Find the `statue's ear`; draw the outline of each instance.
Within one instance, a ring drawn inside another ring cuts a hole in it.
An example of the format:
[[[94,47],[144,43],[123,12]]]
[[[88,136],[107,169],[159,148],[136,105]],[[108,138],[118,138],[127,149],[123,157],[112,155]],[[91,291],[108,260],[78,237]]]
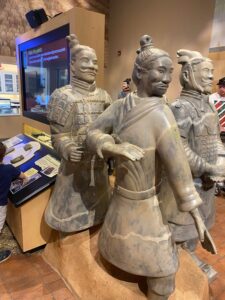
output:
[[[186,71],[184,71],[182,75],[183,79],[183,81],[186,82],[184,83],[189,82],[189,73],[186,69]]]
[[[139,67],[137,67],[136,72],[136,76],[138,80],[141,80],[142,78],[143,70]]]

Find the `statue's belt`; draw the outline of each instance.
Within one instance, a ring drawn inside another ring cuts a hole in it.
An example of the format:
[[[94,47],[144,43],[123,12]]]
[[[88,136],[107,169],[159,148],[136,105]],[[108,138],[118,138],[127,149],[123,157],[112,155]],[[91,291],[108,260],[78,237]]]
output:
[[[133,200],[144,200],[153,197],[153,196],[158,194],[160,190],[160,186],[161,184],[160,182],[157,186],[153,186],[153,187],[147,190],[143,191],[134,191],[128,190],[118,185],[116,185],[114,191],[118,193],[120,195],[128,199]]]

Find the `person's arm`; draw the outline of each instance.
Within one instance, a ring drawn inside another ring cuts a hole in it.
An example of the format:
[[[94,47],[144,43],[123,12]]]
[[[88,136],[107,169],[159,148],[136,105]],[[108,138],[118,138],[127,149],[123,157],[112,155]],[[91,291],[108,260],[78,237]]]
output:
[[[20,179],[26,180],[28,178],[22,171],[19,176]]]

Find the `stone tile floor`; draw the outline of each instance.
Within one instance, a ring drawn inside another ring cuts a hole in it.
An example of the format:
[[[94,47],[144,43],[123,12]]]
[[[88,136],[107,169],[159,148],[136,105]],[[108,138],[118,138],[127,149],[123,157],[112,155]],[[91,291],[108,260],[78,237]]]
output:
[[[28,252],[23,254],[17,243],[13,237],[8,227],[5,225],[3,231],[0,237],[0,248],[12,250],[12,257],[6,261],[0,264],[0,300],[73,300],[74,298],[59,275],[50,268],[41,257],[42,248],[32,252]]]
[[[6,225],[0,238],[0,248],[7,248],[12,250],[13,256],[5,262],[0,264],[0,300],[70,300],[75,299],[70,292],[58,274],[51,269],[44,261],[41,256],[41,248],[37,251],[23,254],[13,237],[8,227]],[[218,254],[213,256],[199,246],[197,252],[201,259],[210,264],[217,270],[218,276],[216,280],[210,284],[210,290],[214,300],[225,300],[225,198],[219,196],[216,200],[217,211],[216,216],[216,223],[211,232],[218,249]]]

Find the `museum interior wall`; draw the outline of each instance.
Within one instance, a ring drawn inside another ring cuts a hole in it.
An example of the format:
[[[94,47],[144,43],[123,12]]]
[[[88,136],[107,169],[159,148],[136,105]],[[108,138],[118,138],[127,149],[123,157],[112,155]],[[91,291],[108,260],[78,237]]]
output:
[[[137,42],[142,35],[146,33],[152,36],[155,46],[164,49],[171,55],[175,68],[173,76],[173,80],[168,91],[167,95],[170,101],[179,95],[180,87],[178,73],[180,68],[176,62],[176,51],[181,48],[200,51],[203,55],[208,56],[208,51],[210,43],[215,0],[189,0],[191,1],[179,0],[162,1],[154,0],[122,0],[112,0],[110,4],[109,37],[109,60],[107,70],[105,73],[106,88],[111,95],[115,99],[121,86],[121,82],[126,78],[131,76],[132,64],[136,55],[135,51],[139,46]],[[121,56],[118,55],[118,51],[121,51]]]
[[[89,10],[97,11],[106,15],[105,56],[105,87],[111,95],[113,99],[116,99],[121,86],[121,82],[126,78],[131,76],[132,65],[138,46],[137,42],[143,33],[147,33],[151,35],[156,46],[160,47],[168,51],[174,62],[175,69],[173,77],[173,81],[168,91],[167,95],[170,101],[176,98],[180,90],[179,78],[178,77],[179,67],[176,63],[176,51],[181,48],[186,48],[199,51],[207,56],[210,43],[215,0],[184,1],[174,0],[167,1],[147,0],[125,0],[121,1],[117,0],[110,1],[100,0],[69,0],[61,1],[57,0],[53,1],[41,0],[24,0],[21,5],[17,5],[18,1],[14,0],[0,2],[1,15],[0,18],[1,25],[0,38],[0,58],[9,58],[15,56],[15,37],[31,29],[30,28],[25,18],[25,13],[32,9],[43,7],[48,15],[52,17],[57,14],[68,10],[75,6],[82,7]],[[0,117],[0,138],[8,137],[21,132],[22,124],[22,117],[15,117]],[[4,126],[9,119],[10,126]],[[121,50],[121,55],[117,52]]]

